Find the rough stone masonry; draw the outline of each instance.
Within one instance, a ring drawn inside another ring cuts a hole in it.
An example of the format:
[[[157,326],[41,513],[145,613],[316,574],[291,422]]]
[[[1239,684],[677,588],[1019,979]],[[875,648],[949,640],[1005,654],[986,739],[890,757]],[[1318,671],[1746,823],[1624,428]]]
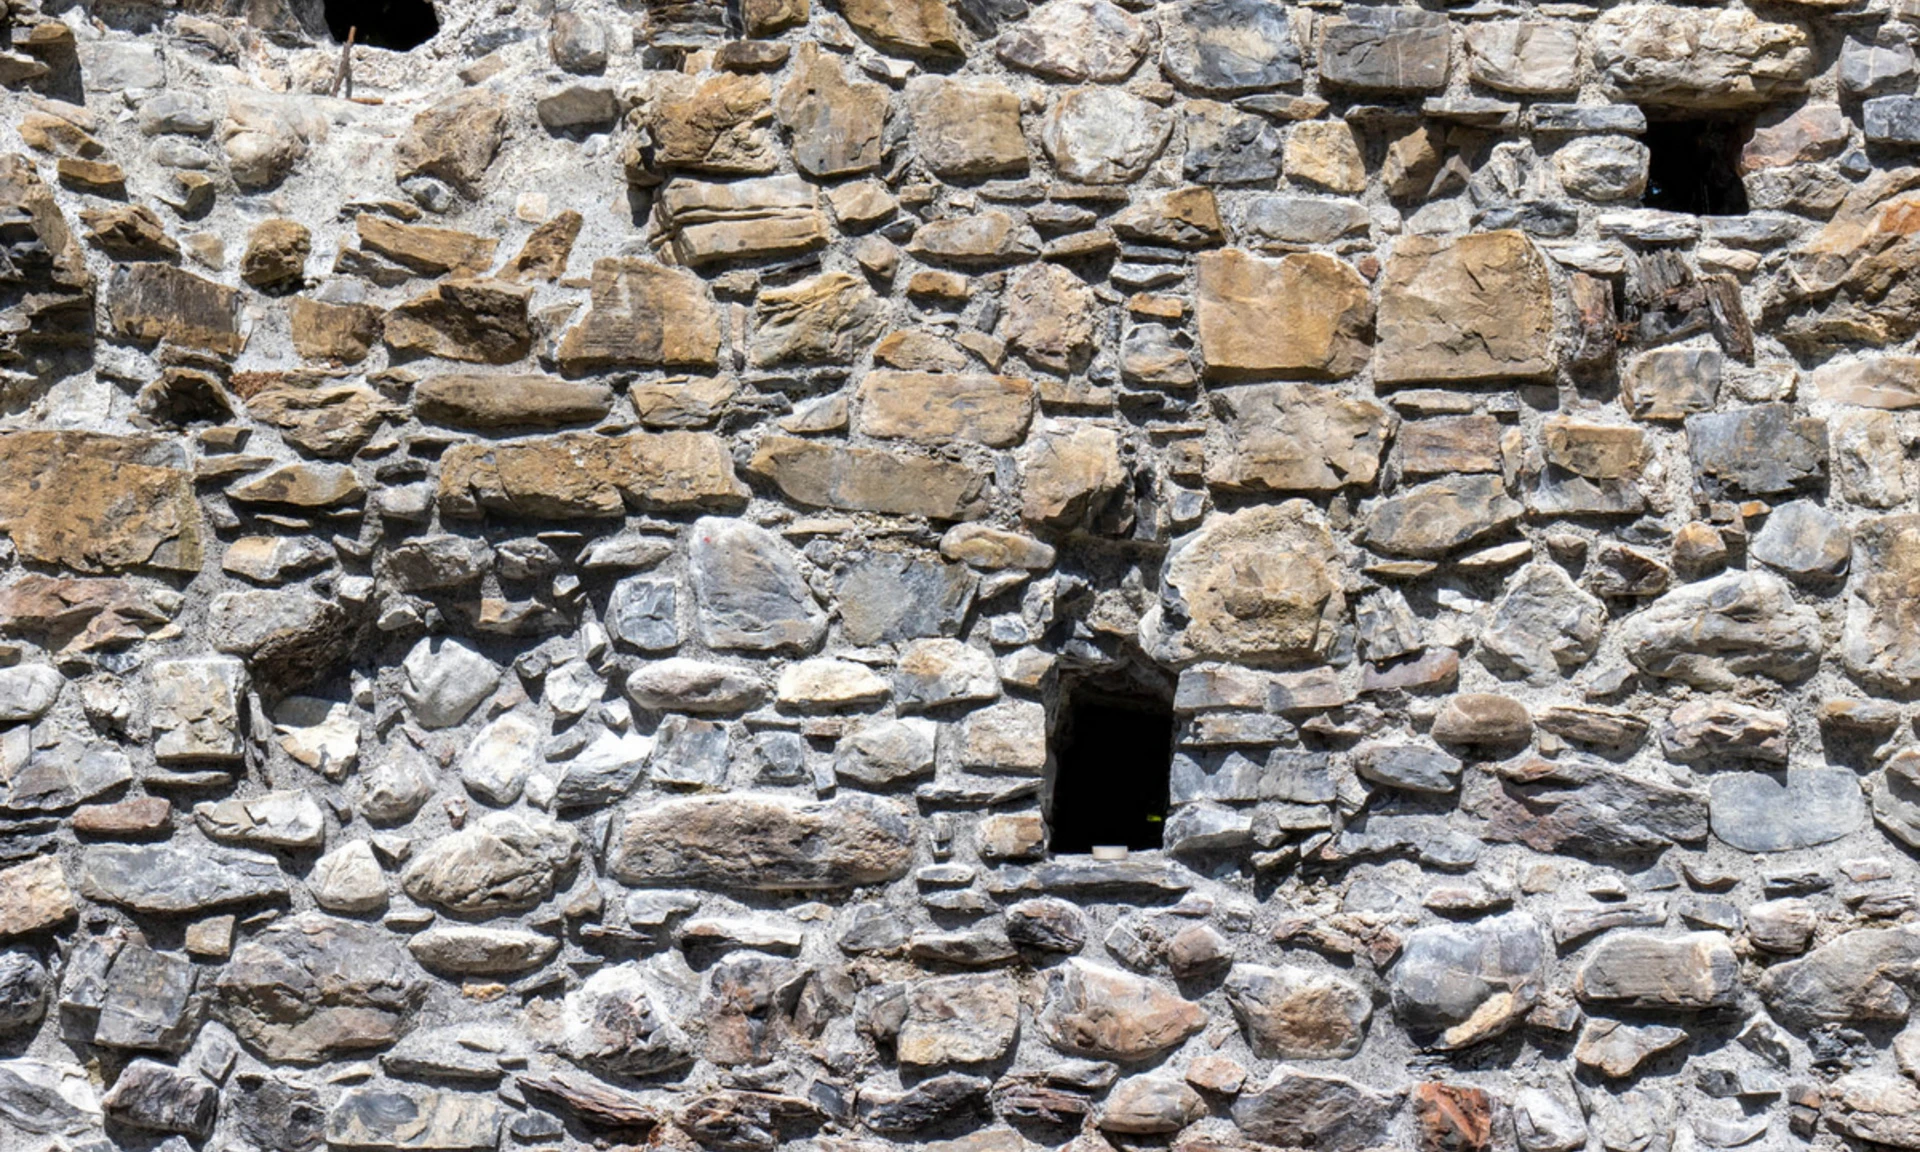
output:
[[[6,0],[0,126],[0,1148],[8,1152],[699,1150],[1649,1152],[1920,1147],[1920,527],[1913,448],[1920,431],[1920,2],[1398,4],[1307,0],[439,0],[427,41],[397,48],[381,22],[413,0]],[[1115,861],[1050,848],[1074,692],[1120,685],[1177,716],[1162,847]]]

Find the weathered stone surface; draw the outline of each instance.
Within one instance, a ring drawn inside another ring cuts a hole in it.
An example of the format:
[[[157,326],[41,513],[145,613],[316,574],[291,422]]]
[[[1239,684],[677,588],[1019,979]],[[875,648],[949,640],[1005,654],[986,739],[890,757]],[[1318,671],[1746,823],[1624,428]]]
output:
[[[636,965],[624,964],[600,969],[566,997],[563,1007],[563,1050],[570,1059],[589,1068],[622,1075],[647,1075],[682,1067],[691,1062],[694,1056],[687,1036],[663,1010],[654,986]]]
[[[421,1149],[436,1152],[480,1152],[497,1147],[505,1114],[491,1095],[449,1092],[417,1088],[358,1086],[345,1091],[327,1114],[326,1141],[330,1147],[385,1152]]]
[[[1351,376],[1367,362],[1373,311],[1366,284],[1348,263],[1320,254],[1296,254],[1275,262],[1230,249],[1201,255],[1197,260],[1198,293],[1196,307],[1202,354],[1210,375],[1225,378],[1253,375],[1317,379]]]
[[[1763,495],[1786,492],[1825,475],[1828,456],[1828,439],[1824,420],[1795,416],[1785,404],[1765,404],[1732,412],[1692,415],[1686,419],[1687,439],[1697,485],[1713,496],[1732,491]]]
[[[1174,1048],[1206,1026],[1206,1011],[1144,978],[1074,958],[1049,972],[1047,1003],[1037,1021],[1048,1042],[1068,1054],[1132,1062],[1155,1058]]]
[[[1066,0],[1046,5],[997,37],[996,53],[1004,62],[1050,79],[1074,83],[1110,83],[1123,79],[1137,66],[1149,47],[1149,34],[1141,21],[1108,0]]]
[[[383,335],[389,347],[399,354],[433,356],[472,363],[507,364],[527,356],[533,336],[527,313],[531,290],[503,280],[451,279],[440,283],[389,311]]]
[[[1062,94],[1045,120],[1041,132],[1042,143],[1062,178],[1092,184],[1118,184],[1136,179],[1160,155],[1172,130],[1172,118],[1162,109],[1118,88],[1083,86]]]
[[[1834,1082],[1822,1108],[1822,1115],[1834,1129],[1856,1139],[1878,1145],[1901,1149],[1920,1149],[1920,1090],[1909,1080],[1881,1073],[1862,1071],[1847,1074]]]
[[[1521,232],[1501,231],[1471,235],[1451,242],[1413,236],[1396,243],[1383,277],[1378,316],[1380,340],[1374,367],[1376,380],[1383,384],[1537,378],[1551,372],[1552,298],[1544,258]]]
[[[1427,1044],[1444,1049],[1462,1048],[1497,1035],[1527,1015],[1543,996],[1548,952],[1539,924],[1527,913],[1511,913],[1469,925],[1436,925],[1410,933],[1392,974],[1392,1002],[1395,1015]]]
[[[606,415],[612,404],[612,392],[604,385],[569,381],[541,375],[493,375],[439,374],[422,381],[414,390],[414,410],[422,419],[453,427],[483,430],[555,426],[594,422]]]
[[[1232,95],[1263,90],[1301,79],[1300,52],[1294,40],[1285,7],[1262,0],[1186,0],[1168,10],[1163,26],[1162,61],[1169,75],[1184,87],[1207,94]]]
[[[1622,633],[1629,659],[1648,674],[1678,679],[1702,688],[1728,687],[1737,676],[1762,675],[1787,683],[1802,679],[1816,668],[1824,646],[1818,616],[1812,609],[1795,604],[1784,580],[1766,572],[1735,572],[1671,591],[1623,623]]]
[[[1004,973],[938,977],[915,982],[905,993],[905,1013],[896,1041],[896,1056],[902,1064],[916,1068],[944,1068],[997,1061],[1010,1050],[1019,1032],[1020,1002],[1015,982]]]
[[[195,820],[202,833],[215,840],[265,848],[308,849],[318,848],[324,843],[326,827],[318,802],[305,792],[294,790],[275,790],[249,797],[199,804],[194,809]]]
[[[1229,515],[1216,515],[1198,531],[1176,542],[1162,569],[1162,627],[1168,631],[1183,659],[1276,660],[1324,655],[1332,641],[1332,621],[1344,610],[1344,597],[1332,574],[1336,564],[1332,538],[1322,515],[1304,500],[1292,500],[1276,506],[1251,507]]]
[[[635,258],[603,258],[593,264],[589,306],[581,320],[562,337],[557,354],[562,371],[572,374],[617,367],[682,367],[710,369],[716,365],[721,336],[720,316],[701,280],[690,272]]]
[[[149,1059],[137,1059],[126,1066],[101,1104],[106,1114],[121,1124],[148,1131],[177,1133],[198,1138],[210,1136],[218,1108],[219,1087],[204,1078]]]
[[[481,183],[494,160],[504,135],[509,102],[503,93],[486,88],[467,88],[419,112],[395,148],[395,180],[428,175],[449,183],[470,197],[478,198]]]
[[[203,522],[184,459],[176,448],[158,439],[73,432],[24,430],[0,432],[0,526],[25,558],[93,574],[140,567],[196,571],[203,560]]]
[[[772,533],[746,522],[707,517],[694,523],[689,552],[691,580],[699,606],[698,621],[705,642],[714,648],[759,651],[812,651],[825,634],[826,618],[802,576],[797,555]]]
[[[1631,4],[1607,11],[1595,21],[1588,39],[1594,62],[1616,99],[1688,109],[1728,109],[1758,105],[1803,90],[1816,65],[1808,31],[1796,24],[1767,22],[1744,10],[1701,10],[1649,4]]]
[[[792,155],[799,170],[814,177],[835,177],[869,171],[880,166],[887,111],[887,91],[881,85],[849,81],[840,62],[814,44],[800,44],[788,79],[779,90],[774,107],[777,116],[793,136]]]
[[[750,354],[754,364],[764,366],[792,362],[815,363],[848,363],[879,336],[885,324],[886,306],[860,279],[846,272],[832,272],[790,286],[763,291],[755,302],[754,333]]]
[[[61,924],[75,916],[77,906],[62,866],[56,858],[44,857],[0,870],[0,940],[37,933]]]
[[[1263,1143],[1297,1147],[1310,1146],[1330,1152],[1355,1152],[1382,1144],[1400,1107],[1399,1097],[1376,1091],[1339,1076],[1306,1072],[1281,1066],[1260,1087],[1242,1093],[1232,1106],[1233,1120],[1246,1135]]]
[[[1579,589],[1561,566],[1535,562],[1518,573],[1498,603],[1490,624],[1479,636],[1478,649],[1482,662],[1503,676],[1534,679],[1542,682],[1585,664],[1597,651],[1606,617],[1601,601]]]
[[[745,259],[802,253],[823,246],[828,239],[825,215],[820,210],[815,189],[794,176],[777,176],[715,184],[687,179],[672,179],[662,190],[657,211],[681,262],[694,268],[718,260]]]
[[[423,967],[438,973],[458,975],[517,975],[542,966],[557,952],[560,943],[552,937],[519,929],[463,925],[447,925],[430,929],[407,940],[408,950]]]
[[[1100,514],[1129,479],[1120,455],[1120,439],[1112,429],[1085,423],[1043,422],[1018,455],[1022,486],[1021,517],[1031,523],[1069,528]]]
[[[1787,759],[1791,721],[1785,713],[1760,709],[1726,700],[1690,700],[1670,713],[1660,735],[1662,750],[1669,760],[1688,764],[1710,762],[1728,757],[1783,765]]]
[[[964,54],[956,15],[949,0],[849,0],[841,6],[841,13],[857,32],[882,46],[915,55],[942,56],[959,56]]]
[[[762,439],[746,469],[771,481],[788,497],[802,504],[901,515],[919,515],[942,520],[972,520],[984,515],[982,479],[970,469],[944,461],[781,436],[769,436]]]
[[[922,161],[938,176],[961,179],[1024,171],[1028,165],[1028,148],[1021,128],[1020,99],[1010,88],[995,79],[917,76],[907,85],[906,98],[916,149]]]
[[[904,875],[911,862],[908,823],[902,811],[886,801],[855,795],[820,804],[806,804],[775,797],[710,797],[666,800],[628,810],[616,823],[609,845],[607,867],[613,877],[634,886],[694,886],[767,891],[849,888],[892,880]]]
[[[1371,401],[1351,399],[1320,385],[1263,384],[1213,390],[1211,396],[1216,416],[1208,437],[1206,479],[1210,485],[1237,490],[1288,492],[1327,492],[1351,485],[1370,485],[1377,477],[1382,453],[1394,423],[1384,407]]]
[[[968,440],[996,447],[1012,446],[1024,438],[1036,404],[1033,382],[1020,377],[962,373],[936,373],[877,370],[866,374],[857,391],[859,430],[872,437],[934,443],[952,440]]]
[[[1360,1050],[1372,1012],[1370,996],[1356,984],[1338,975],[1295,966],[1273,967],[1236,963],[1224,987],[1231,1006],[1257,1057],[1287,1060],[1348,1059]]]
[[[641,707],[697,712],[742,712],[760,702],[766,694],[765,685],[745,670],[726,665],[683,658],[673,658],[649,663],[627,679],[626,691]]]
[[[773,116],[771,82],[764,76],[728,72],[701,78],[669,72],[648,77],[655,84],[646,113],[653,144],[652,163],[667,168],[722,174],[765,174],[778,168],[779,156],[768,127]],[[613,114],[584,117],[565,116],[564,120],[589,123],[611,121]],[[618,103],[608,99],[609,111],[617,115]]]
[[[861,645],[897,642],[959,633],[972,602],[979,582],[965,567],[933,559],[930,555],[890,550],[877,550],[855,558],[840,573],[834,586],[841,600],[841,627],[844,640]]]
[[[148,262],[117,266],[107,288],[107,310],[115,332],[122,338],[149,344],[162,341],[228,356],[237,355],[245,344],[239,321],[239,293],[233,289],[207,280],[166,263]]]
[[[80,889],[87,897],[146,913],[176,914],[272,900],[287,895],[288,881],[273,857],[250,851],[220,848],[185,840],[153,845],[94,844],[83,851]]]
[[[1708,794],[1619,769],[1588,755],[1564,755],[1558,760],[1532,759],[1498,765],[1499,782],[1469,796],[1464,807],[1488,820],[1485,837],[1496,842],[1519,842],[1544,852],[1571,852],[1609,858],[1652,854],[1674,843],[1698,843],[1708,834]]]
[[[610,437],[573,432],[517,441],[456,446],[442,457],[437,495],[443,513],[467,519],[489,512],[508,516],[538,518],[607,517],[620,515],[624,510],[683,511],[738,507],[748,495],[745,486],[734,476],[732,459],[720,437],[700,432],[672,431],[655,433],[632,432]]]
[[[1909,927],[1856,929],[1837,936],[1801,958],[1771,966],[1758,983],[1760,994],[1777,1020],[1802,1033],[1824,1024],[1898,1023],[1907,1020],[1911,1006],[1910,975],[1920,958],[1920,934]]]
[[[401,876],[402,888],[415,900],[464,915],[482,915],[531,909],[552,894],[560,877],[571,872],[580,862],[580,841],[575,829],[535,813],[496,812],[457,832],[441,837],[412,857]]]
[[[1667,1010],[1696,1010],[1730,1005],[1736,992],[1737,962],[1728,938],[1715,932],[1695,932],[1671,938],[1635,933],[1617,933],[1604,936],[1593,948],[1575,978],[1575,992],[1584,1003]]]
[[[1630,1076],[1655,1055],[1672,1049],[1688,1039],[1685,1030],[1661,1025],[1634,1025],[1615,1020],[1590,1019],[1582,1031],[1574,1053],[1577,1062],[1610,1078],[1618,1079]]]
[[[1500,477],[1488,475],[1465,475],[1430,481],[1373,504],[1363,519],[1364,540],[1372,547],[1390,554],[1427,558],[1440,557],[1512,525],[1519,517],[1523,507],[1507,495]]]
[[[1389,8],[1357,8],[1319,26],[1319,72],[1323,81],[1334,86],[1368,92],[1409,93],[1436,90],[1446,84],[1450,38],[1447,21],[1439,13]]]
[[[1503,91],[1526,95],[1544,95],[1575,90],[1579,84],[1579,30],[1575,24],[1555,21],[1524,19],[1483,21],[1467,25],[1465,39],[1470,77],[1477,83]]]
[[[1009,279],[1005,297],[1005,316],[1000,331],[1012,349],[1037,368],[1067,375],[1085,368],[1095,349],[1096,293],[1080,277],[1056,264],[1046,263],[1023,268]]]
[[[250,1048],[269,1060],[311,1064],[345,1054],[386,1047],[404,1033],[425,997],[428,981],[396,942],[375,926],[310,912],[283,919],[238,947],[217,985],[216,1012]]]

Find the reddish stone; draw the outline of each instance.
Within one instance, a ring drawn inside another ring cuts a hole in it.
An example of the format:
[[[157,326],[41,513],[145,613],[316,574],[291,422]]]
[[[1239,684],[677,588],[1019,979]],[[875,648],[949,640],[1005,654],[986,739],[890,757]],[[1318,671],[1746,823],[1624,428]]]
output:
[[[1492,1123],[1492,1098],[1485,1090],[1427,1081],[1417,1086],[1412,1094],[1418,1146],[1424,1152],[1482,1152],[1490,1146]]]
[[[171,827],[171,805],[165,799],[156,797],[134,797],[114,803],[83,806],[75,812],[72,823],[74,831],[80,834],[106,837],[135,838],[167,834]]]

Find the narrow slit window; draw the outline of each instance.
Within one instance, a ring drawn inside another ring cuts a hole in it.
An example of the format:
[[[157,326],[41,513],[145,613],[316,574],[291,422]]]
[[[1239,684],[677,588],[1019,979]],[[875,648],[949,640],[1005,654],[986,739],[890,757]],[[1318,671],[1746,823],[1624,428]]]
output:
[[[1742,152],[1753,129],[1750,121],[1719,118],[1662,120],[1650,118],[1643,142],[1649,150],[1648,184],[1643,199],[1645,207],[1699,215],[1742,215],[1748,212],[1748,201],[1740,169]]]
[[[1171,702],[1153,696],[1124,694],[1085,687],[1068,691],[1064,715],[1054,735],[1055,771],[1049,822],[1051,849],[1055,854],[1089,853],[1097,846],[1123,846],[1132,850],[1160,849],[1168,806],[1170,770],[1175,726]]]
[[[355,44],[396,51],[407,51],[429,40],[439,29],[437,15],[429,0],[324,0],[324,13],[329,32],[336,42],[345,43],[351,31]]]

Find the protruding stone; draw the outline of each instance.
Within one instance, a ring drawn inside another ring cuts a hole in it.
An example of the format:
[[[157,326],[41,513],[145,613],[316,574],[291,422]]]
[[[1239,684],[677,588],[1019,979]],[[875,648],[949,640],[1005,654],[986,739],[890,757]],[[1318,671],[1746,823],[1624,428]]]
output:
[[[1280,968],[1236,963],[1226,982],[1226,995],[1257,1057],[1287,1060],[1346,1059],[1359,1052],[1372,1011],[1371,998],[1353,982],[1335,974],[1289,965]]]
[[[719,312],[707,294],[705,283],[691,272],[640,259],[607,257],[595,261],[592,271],[589,307],[581,320],[562,337],[556,356],[562,371],[572,374],[622,367],[684,367],[706,369],[715,368],[721,339]]]
[[[1202,354],[1210,375],[1223,378],[1251,375],[1319,379],[1351,376],[1367,363],[1373,310],[1367,285],[1349,263],[1324,254],[1296,254],[1271,262],[1236,249],[1201,254],[1197,261],[1198,291],[1196,307]]]
[[[1337,566],[1331,534],[1320,513],[1302,499],[1275,505],[1258,506],[1210,519],[1200,530],[1176,542],[1163,567],[1163,627],[1183,658],[1263,661],[1323,656],[1332,642],[1332,620],[1340,614],[1345,600],[1333,576]]]
[[[411,859],[401,877],[403,889],[415,900],[466,916],[530,910],[553,893],[559,877],[572,871],[580,860],[579,836],[571,827],[534,812],[494,812],[461,830],[438,838]]]
[[[543,438],[456,446],[442,457],[437,494],[443,513],[468,519],[489,512],[508,516],[542,518],[613,517],[630,508],[661,511],[689,511],[740,507],[747,495],[746,487],[734,476],[732,458],[721,438],[705,432],[671,431],[658,433],[630,432],[613,438],[584,433],[562,433]]]
[[[1173,121],[1166,111],[1117,87],[1082,87],[1061,93],[1042,127],[1042,142],[1060,175],[1065,179],[1094,184],[1121,184],[1137,179],[1161,153],[1170,135]]]
[[[1242,1132],[1256,1141],[1287,1147],[1312,1147],[1323,1152],[1356,1152],[1383,1144],[1401,1104],[1396,1096],[1372,1090],[1342,1076],[1303,1072],[1282,1065],[1260,1087],[1245,1091],[1233,1104],[1232,1117]]]
[[[1652,675],[1675,678],[1702,688],[1728,688],[1737,676],[1762,675],[1784,682],[1799,681],[1816,670],[1823,647],[1819,618],[1813,609],[1796,605],[1782,579],[1766,572],[1735,572],[1671,591],[1626,621],[1621,630],[1626,655],[1637,666]],[[1869,534],[1862,532],[1863,558],[1869,554]]]
[[[1379,384],[1541,378],[1552,372],[1553,307],[1545,261],[1524,233],[1498,230],[1446,241],[1415,235],[1397,242],[1383,276],[1378,318],[1381,340],[1374,365]]]
[[[797,554],[766,529],[741,520],[706,517],[694,523],[689,550],[690,572],[699,607],[698,617],[703,638],[713,648],[758,651],[812,651],[825,635],[826,618],[801,574]]]
[[[309,1064],[387,1046],[404,1032],[423,999],[429,982],[391,936],[375,926],[308,912],[280,920],[237,948],[218,985],[218,1012],[245,1043],[268,1060]]]
[[[608,850],[607,869],[613,877],[634,886],[695,886],[764,891],[847,888],[885,882],[903,876],[911,864],[909,822],[899,807],[876,798],[852,795],[822,804],[806,804],[769,796],[716,796],[666,800],[629,810],[616,823]]]
[[[1158,1056],[1179,1045],[1206,1025],[1206,1011],[1146,979],[1076,959],[1050,971],[1046,1008],[1037,1020],[1048,1041],[1060,1050],[1076,1055],[1133,1062]]]
[[[1410,933],[1391,976],[1394,1013],[1423,1041],[1442,1049],[1463,1048],[1502,1033],[1535,1008],[1543,994],[1548,951],[1540,925],[1527,913],[1515,912],[1469,925],[1435,925]]]
[[[1582,1002],[1664,1010],[1698,1010],[1731,1004],[1737,988],[1737,962],[1728,938],[1715,932],[1697,932],[1673,938],[1634,933],[1607,934],[1594,947],[1576,977],[1575,990]]]

